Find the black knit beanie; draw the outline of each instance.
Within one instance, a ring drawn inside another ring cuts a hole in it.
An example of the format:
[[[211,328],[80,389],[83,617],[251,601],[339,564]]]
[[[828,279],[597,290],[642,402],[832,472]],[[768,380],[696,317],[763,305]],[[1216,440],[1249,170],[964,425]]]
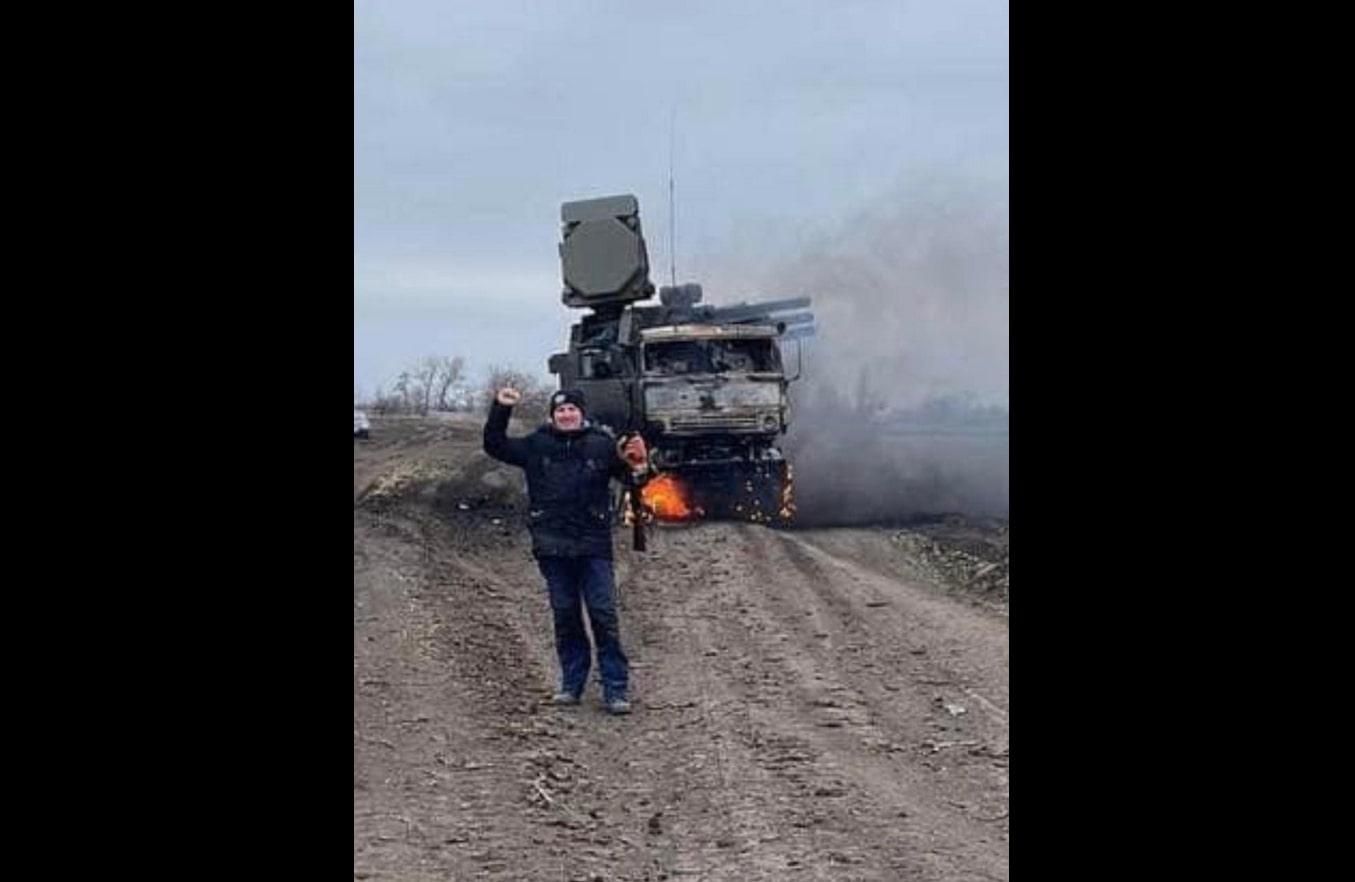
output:
[[[558,391],[552,394],[550,401],[550,411],[553,417],[555,409],[566,403],[573,404],[581,411],[586,411],[585,398],[582,392],[578,390],[571,389]]]

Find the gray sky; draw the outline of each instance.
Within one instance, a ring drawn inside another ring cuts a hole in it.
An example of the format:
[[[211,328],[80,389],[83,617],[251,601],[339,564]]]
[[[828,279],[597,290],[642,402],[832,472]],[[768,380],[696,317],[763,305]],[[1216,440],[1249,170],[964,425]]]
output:
[[[967,205],[984,202],[1001,213],[1000,267],[981,277],[1001,287],[1001,323],[987,322],[983,359],[948,355],[955,362],[992,364],[976,386],[1006,389],[1005,231],[1008,134],[1008,14],[1006,0],[674,2],[357,1],[355,5],[354,258],[354,383],[365,395],[423,354],[464,355],[476,377],[491,363],[510,364],[546,376],[545,359],[563,346],[568,325],[579,316],[561,305],[557,244],[560,201],[629,192],[639,197],[655,284],[668,284],[668,186],[670,119],[676,118],[677,281],[701,281],[711,302],[812,293],[792,290],[806,252],[853,253],[840,243],[862,219],[897,215],[889,207],[916,192],[964,191]],[[974,209],[992,229],[991,209]]]

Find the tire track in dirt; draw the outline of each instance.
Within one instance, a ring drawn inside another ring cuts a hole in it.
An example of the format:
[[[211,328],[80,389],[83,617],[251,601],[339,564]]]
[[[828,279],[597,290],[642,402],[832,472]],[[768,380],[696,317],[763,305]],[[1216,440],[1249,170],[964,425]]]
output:
[[[733,549],[733,560],[746,566],[732,582],[739,588],[726,603],[723,640],[740,648],[749,724],[754,731],[794,740],[807,749],[801,770],[817,794],[837,794],[837,800],[819,800],[808,819],[815,823],[817,851],[862,860],[852,847],[870,841],[875,854],[863,859],[888,878],[891,871],[905,870],[922,878],[951,878],[952,874],[1005,877],[1005,859],[991,860],[996,832],[949,804],[959,782],[949,779],[943,788],[932,787],[916,767],[927,740],[917,720],[929,715],[930,704],[916,699],[899,704],[913,673],[907,666],[913,655],[884,649],[898,642],[902,632],[897,623],[880,626],[871,607],[854,607],[834,572],[799,553],[795,538],[749,526],[735,528],[741,543]],[[975,796],[990,796],[993,774],[985,767]],[[874,832],[863,818],[885,820]],[[749,638],[769,634],[774,640]]]
[[[786,725],[776,709],[789,690],[784,662],[789,659],[784,630],[756,614],[757,600],[751,595],[765,588],[749,578],[739,537],[729,525],[701,525],[674,537],[669,554],[686,558],[711,553],[710,577],[690,586],[688,637],[697,650],[672,667],[704,666],[698,705],[709,709],[710,727],[722,735],[721,744],[727,760],[726,793],[733,794],[727,813],[741,820],[746,850],[722,861],[719,878],[781,879],[793,873],[796,878],[837,878],[848,868],[856,879],[871,869],[851,817],[834,805],[846,792],[840,777],[798,726]],[[880,867],[887,879],[894,868]]]
[[[363,878],[382,878],[384,869],[399,867],[396,878],[521,878],[521,828],[515,818],[526,809],[536,744],[551,737],[553,723],[543,717],[538,684],[543,676],[516,611],[521,599],[474,567],[467,567],[435,539],[439,526],[424,518],[354,514],[365,554],[355,557],[355,873]]]
[[[779,798],[772,770],[758,761],[740,730],[740,696],[731,690],[719,659],[722,650],[711,641],[706,623],[718,612],[712,609],[712,596],[734,576],[726,555],[709,552],[729,540],[718,532],[702,540],[696,549],[683,531],[655,535],[654,552],[644,556],[622,582],[639,644],[636,652],[644,657],[645,709],[647,720],[630,768],[657,783],[646,796],[669,820],[660,823],[660,869],[669,873],[695,873],[704,878],[778,879],[805,863],[783,833],[794,819]]]
[[[943,598],[906,581],[891,579],[818,549],[811,540],[784,533],[776,537],[789,560],[809,577],[808,582],[839,614],[857,642],[848,644],[866,657],[864,678],[854,677],[854,686],[865,693],[874,718],[896,739],[921,748],[924,757],[914,766],[938,773],[931,777],[938,788],[933,803],[959,808],[966,817],[988,823],[1006,816],[1008,722],[1006,713],[980,691],[1007,701],[1007,629],[1005,620]],[[862,674],[861,665],[844,664],[841,669],[848,674]],[[987,713],[973,713],[977,705],[963,696],[975,698]]]

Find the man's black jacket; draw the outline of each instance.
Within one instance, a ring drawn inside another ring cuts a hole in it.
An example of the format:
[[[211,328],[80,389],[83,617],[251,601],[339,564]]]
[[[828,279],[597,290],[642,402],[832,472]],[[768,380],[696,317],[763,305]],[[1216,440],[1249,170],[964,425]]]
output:
[[[612,517],[608,481],[614,477],[631,487],[630,469],[617,452],[615,438],[592,425],[572,433],[558,432],[549,423],[523,438],[511,438],[506,435],[511,409],[494,401],[483,434],[484,451],[495,459],[525,469],[529,499],[528,522],[535,556],[593,557],[612,558]]]

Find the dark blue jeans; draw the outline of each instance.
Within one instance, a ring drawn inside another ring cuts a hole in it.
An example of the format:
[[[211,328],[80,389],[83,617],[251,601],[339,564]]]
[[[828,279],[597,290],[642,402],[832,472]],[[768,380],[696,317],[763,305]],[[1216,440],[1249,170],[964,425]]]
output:
[[[580,695],[587,682],[592,653],[584,627],[582,611],[585,605],[596,645],[600,675],[605,700],[626,697],[628,685],[628,662],[620,641],[612,561],[604,558],[588,557],[540,557],[538,563],[547,583],[554,620],[555,641],[560,664],[562,689]]]

